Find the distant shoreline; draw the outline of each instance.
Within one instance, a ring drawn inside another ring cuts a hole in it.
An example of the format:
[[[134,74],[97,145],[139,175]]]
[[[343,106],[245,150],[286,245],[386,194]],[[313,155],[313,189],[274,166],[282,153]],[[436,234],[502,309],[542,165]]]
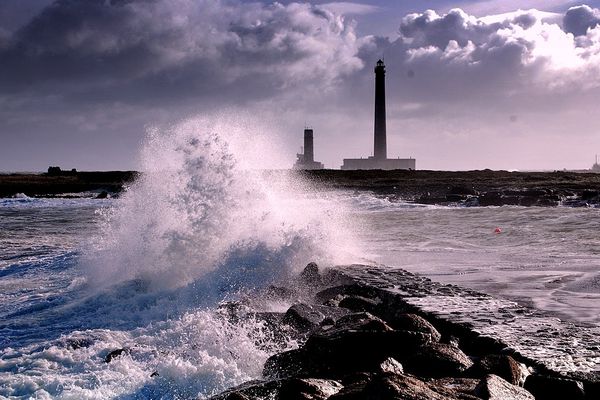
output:
[[[600,174],[562,171],[548,172],[517,172],[482,170],[478,171],[435,171],[419,170],[415,171],[399,170],[389,171],[373,170],[344,171],[340,170],[293,171],[314,185],[317,190],[339,189],[363,191],[370,191],[393,200],[426,204],[478,206],[520,205],[525,206],[600,206]],[[21,193],[31,197],[60,197],[66,193],[75,198],[77,193],[94,192],[116,195],[141,174],[135,171],[112,171],[78,172],[64,171],[60,174],[34,173],[0,173],[0,198],[12,197]],[[267,176],[275,178],[291,172],[288,170],[268,170],[263,172]]]
[[[73,194],[96,191],[116,194],[121,192],[127,184],[132,183],[140,173],[133,171],[114,171],[92,172],[74,172],[68,171],[58,175],[44,173],[38,174],[33,173],[29,174],[18,173],[6,174],[0,174],[0,197],[4,198],[8,197],[12,197],[18,194],[24,194],[30,197],[59,197],[66,194]]]

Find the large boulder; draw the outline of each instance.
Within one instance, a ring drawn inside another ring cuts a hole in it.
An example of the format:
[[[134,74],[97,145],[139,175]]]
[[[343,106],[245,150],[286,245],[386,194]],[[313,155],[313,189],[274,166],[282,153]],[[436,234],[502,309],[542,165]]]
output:
[[[301,332],[307,332],[313,330],[319,326],[323,321],[327,319],[333,322],[350,313],[350,311],[343,309],[321,305],[312,305],[301,303],[294,305],[288,309],[283,318],[282,323],[289,325]]]
[[[319,272],[319,269],[316,263],[310,262],[304,269],[300,274],[299,279],[302,284],[312,287],[317,287],[322,285],[322,278]]]
[[[363,400],[368,399],[397,400],[457,400],[459,397],[437,393],[433,390],[424,382],[416,378],[410,376],[394,374],[378,374],[371,379],[365,382],[359,382],[353,385],[344,387],[339,393],[330,397],[329,400]]]
[[[480,379],[466,378],[455,378],[444,378],[432,380],[428,382],[431,389],[439,393],[447,396],[456,397],[462,400],[479,400],[482,398],[477,395],[477,388],[480,382]]]
[[[493,374],[499,376],[514,385],[523,386],[526,377],[525,368],[512,357],[509,355],[487,355],[477,360],[471,368],[467,372],[468,376],[480,377],[489,374]]]
[[[441,335],[437,329],[429,322],[424,318],[418,315],[409,313],[398,313],[386,319],[386,320],[394,329],[399,330],[415,331],[425,333],[431,335],[432,340],[437,342],[441,339]]]
[[[291,379],[283,381],[278,394],[278,398],[288,400],[324,400],[337,393],[343,388],[342,384],[334,380],[320,379],[314,379],[308,378],[306,379]]]
[[[365,297],[356,295],[352,295],[343,297],[339,303],[339,307],[347,309],[354,312],[368,312],[373,314],[377,313],[378,308],[381,302],[378,298],[372,299]]]
[[[377,370],[382,362],[391,357],[402,359],[414,354],[415,350],[420,348],[431,341],[430,336],[419,332],[401,331],[395,331],[380,319],[368,313],[357,313],[340,318],[333,326],[324,326],[312,334],[302,348],[274,355],[266,361],[263,374],[267,378],[297,376],[327,378],[336,379],[355,372],[365,372]]]
[[[267,398],[276,398],[283,381],[279,380],[261,381],[256,380],[244,383],[236,387],[230,389],[218,395],[209,398],[209,400],[257,400]]]
[[[354,284],[344,284],[327,288],[320,291],[315,294],[315,299],[316,303],[338,306],[340,301],[349,296],[360,296],[364,298],[372,299],[377,301],[381,300],[384,293],[383,291],[374,287],[361,284],[352,283]]]
[[[473,361],[458,348],[449,344],[439,343],[432,343],[425,346],[421,346],[413,355],[405,359],[401,359],[406,370],[410,373],[420,376],[432,378],[451,377],[463,375],[461,374],[473,365]]]
[[[535,400],[536,398],[526,390],[520,387],[511,384],[496,375],[490,374],[482,379],[476,390],[479,396],[486,400],[505,400],[509,399],[514,400]],[[566,399],[569,397],[553,397],[556,399]]]
[[[251,381],[230,389],[216,396],[211,397],[210,400],[261,400],[265,399],[298,400],[325,400],[342,389],[342,384],[336,381],[321,379],[303,379],[293,378],[291,379],[279,379],[263,381]]]

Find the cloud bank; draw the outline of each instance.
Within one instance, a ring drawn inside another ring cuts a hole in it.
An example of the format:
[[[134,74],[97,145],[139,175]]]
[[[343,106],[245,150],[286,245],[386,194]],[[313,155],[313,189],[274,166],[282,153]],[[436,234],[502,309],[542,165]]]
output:
[[[600,10],[584,5],[572,7],[561,15],[531,10],[478,18],[458,8],[442,14],[432,10],[398,17],[397,37],[358,36],[353,15],[378,12],[376,7],[340,2],[327,5],[264,3],[233,0],[117,0],[97,2],[57,0],[18,29],[0,29],[0,131],[6,144],[0,156],[6,160],[16,159],[15,150],[28,139],[25,152],[37,158],[33,143],[76,143],[84,153],[90,145],[111,152],[115,165],[125,167],[133,150],[111,149],[111,142],[133,148],[143,134],[145,124],[168,121],[199,110],[208,112],[228,107],[241,107],[277,120],[279,133],[289,144],[290,156],[298,140],[298,131],[306,120],[316,127],[322,158],[329,167],[337,167],[343,157],[367,155],[372,127],[373,63],[384,55],[388,71],[388,101],[391,151],[418,157],[429,168],[474,168],[484,166],[489,146],[502,146],[509,134],[520,151],[513,160],[529,158],[528,167],[546,167],[542,153],[560,153],[566,146],[549,147],[547,143],[577,137],[583,147],[600,147],[594,132],[600,130],[600,122],[589,118],[600,98]],[[507,161],[489,167],[512,168]],[[467,153],[482,154],[464,161]],[[66,157],[67,152],[55,150],[58,157]],[[450,148],[454,154],[442,156]]]
[[[58,0],[2,44],[0,51],[0,90],[6,94],[31,90],[80,99],[82,90],[92,90],[98,95],[89,100],[96,101],[101,97],[111,100],[144,100],[152,92],[159,92],[162,98],[170,95],[178,97],[214,95],[234,85],[242,94],[252,88],[254,97],[271,95],[278,90],[301,83],[313,83],[315,75],[319,77],[319,85],[331,85],[339,76],[363,67],[362,62],[356,55],[359,44],[351,25],[345,24],[343,18],[323,9],[304,4],[263,4],[221,0],[156,0],[91,2],[74,0]]]

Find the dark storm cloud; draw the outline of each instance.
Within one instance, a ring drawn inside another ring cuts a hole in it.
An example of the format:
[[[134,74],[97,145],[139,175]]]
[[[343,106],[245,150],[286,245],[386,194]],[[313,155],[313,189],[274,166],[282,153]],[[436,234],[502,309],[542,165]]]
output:
[[[316,5],[289,2],[268,4],[230,0],[152,0],[106,1],[58,0],[17,29],[0,27],[0,133],[4,142],[0,149],[0,160],[43,154],[51,147],[72,158],[68,147],[77,142],[81,160],[90,158],[83,155],[101,149],[115,160],[128,160],[148,124],[166,123],[197,112],[209,113],[231,106],[280,122],[278,132],[292,148],[298,143],[297,132],[306,122],[318,128],[322,159],[329,166],[338,166],[342,156],[367,156],[372,129],[373,65],[378,58],[386,57],[390,146],[394,146],[394,132],[402,132],[404,156],[456,144],[456,157],[469,146],[484,146],[509,133],[539,141],[541,132],[553,132],[566,125],[575,134],[591,133],[599,124],[585,116],[600,99],[600,29],[597,25],[598,10],[584,6],[571,8],[565,15],[532,10],[479,18],[458,9],[438,14],[432,10],[398,17],[396,36],[357,36],[354,21],[331,11],[349,10],[352,15],[379,10],[345,2]],[[472,161],[472,149],[464,160]],[[536,113],[544,118],[526,117]]]
[[[600,12],[586,5],[581,5],[583,6],[571,7],[565,14],[563,24],[566,32],[572,33],[576,36],[585,35],[589,29],[596,27],[600,22]]]
[[[354,55],[358,45],[351,26],[346,25],[342,18],[327,11],[304,4],[270,5],[214,0],[178,0],[98,1],[60,0],[45,9],[28,24],[6,39],[0,51],[0,93],[34,93],[57,94],[68,100],[89,101],[115,100],[136,102],[146,100],[151,92],[162,98],[200,97],[222,93],[226,98],[237,100],[271,95],[281,89],[301,83],[327,85],[342,75],[362,67],[361,60]]]
[[[407,15],[399,21],[399,38],[357,37],[352,24],[321,6],[293,3],[268,5],[221,0],[155,0],[101,1],[58,0],[5,40],[0,52],[0,94],[16,96],[17,100],[40,95],[75,105],[120,102],[131,104],[181,105],[190,102],[239,104],[316,88],[319,92],[334,87],[366,88],[370,77],[362,68],[385,54],[391,73],[398,72],[412,101],[443,101],[456,95],[462,87],[473,87],[473,91],[461,95],[462,99],[484,94],[498,98],[523,86],[544,88],[546,75],[552,78],[552,86],[586,78],[586,84],[596,85],[594,62],[598,54],[594,26],[597,10],[584,6],[571,8],[564,17],[564,30],[556,24],[544,22],[543,13],[519,12],[493,21],[477,18],[457,9],[441,15],[433,11]],[[581,36],[577,41],[569,40],[568,31]],[[580,74],[572,74],[573,69],[579,69]]]

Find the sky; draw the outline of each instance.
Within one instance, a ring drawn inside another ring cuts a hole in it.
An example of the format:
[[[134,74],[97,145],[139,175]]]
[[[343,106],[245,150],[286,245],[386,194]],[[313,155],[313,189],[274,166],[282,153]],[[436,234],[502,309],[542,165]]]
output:
[[[339,168],[343,159],[370,156],[373,138],[374,63],[383,57],[386,65],[388,157],[417,158],[417,169],[469,170],[474,169],[544,170],[589,168],[600,149],[600,1],[524,0],[443,1],[439,0],[271,2],[227,0],[0,0],[0,171],[41,171],[52,165],[81,170],[135,169],[140,146],[150,129],[165,129],[190,117],[206,116],[245,126],[256,124],[280,149],[264,167],[290,168],[302,143],[303,128],[310,125],[315,131],[315,158],[329,168]]]

